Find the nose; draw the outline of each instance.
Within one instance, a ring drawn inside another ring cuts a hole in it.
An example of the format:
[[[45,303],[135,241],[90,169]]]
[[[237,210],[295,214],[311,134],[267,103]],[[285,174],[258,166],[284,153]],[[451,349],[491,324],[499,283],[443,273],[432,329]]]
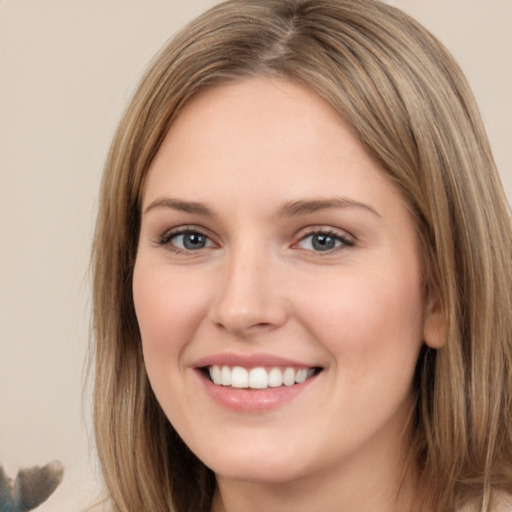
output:
[[[260,251],[234,251],[225,261],[217,283],[217,293],[210,309],[210,319],[218,327],[240,338],[245,338],[259,332],[270,331],[279,327],[286,323],[289,313],[288,305],[283,292],[283,287],[279,285],[279,271],[276,264],[271,257],[264,257]]]

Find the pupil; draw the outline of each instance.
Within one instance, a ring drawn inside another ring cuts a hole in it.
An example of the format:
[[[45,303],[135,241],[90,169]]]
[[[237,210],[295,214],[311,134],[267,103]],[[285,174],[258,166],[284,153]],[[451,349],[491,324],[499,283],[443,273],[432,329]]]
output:
[[[315,250],[324,251],[329,250],[334,248],[336,242],[333,236],[322,234],[316,234],[312,240],[312,244]]]
[[[183,241],[184,247],[187,249],[194,249],[203,248],[205,245],[205,238],[202,234],[195,233],[184,234]]]

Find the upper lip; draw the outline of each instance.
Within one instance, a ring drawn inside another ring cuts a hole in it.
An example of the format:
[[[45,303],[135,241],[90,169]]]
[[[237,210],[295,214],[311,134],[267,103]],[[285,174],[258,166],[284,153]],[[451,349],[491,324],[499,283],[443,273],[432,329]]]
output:
[[[269,354],[247,354],[222,353],[204,357],[195,362],[193,366],[197,368],[202,368],[215,365],[222,366],[228,366],[232,367],[237,366],[243,367],[248,369],[258,367],[282,367],[305,368],[315,368],[320,366],[315,364],[306,363],[291,359]]]

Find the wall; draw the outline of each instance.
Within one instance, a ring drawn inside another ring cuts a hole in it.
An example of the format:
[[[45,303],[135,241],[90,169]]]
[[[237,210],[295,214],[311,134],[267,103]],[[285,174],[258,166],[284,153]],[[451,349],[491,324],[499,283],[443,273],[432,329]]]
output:
[[[87,0],[0,0],[0,228],[2,248],[0,252],[0,462],[12,477],[20,467],[42,465],[57,458],[67,467],[63,484],[39,511],[66,512],[79,509],[94,496],[97,478],[89,437],[90,407],[86,399],[82,406],[83,361],[88,338],[89,306],[88,259],[102,165],[115,125],[148,59],[177,28],[215,2],[211,0]],[[512,198],[512,153],[510,149],[512,126],[512,0],[398,0],[391,2],[426,24],[453,52],[464,68],[478,98],[508,195]]]

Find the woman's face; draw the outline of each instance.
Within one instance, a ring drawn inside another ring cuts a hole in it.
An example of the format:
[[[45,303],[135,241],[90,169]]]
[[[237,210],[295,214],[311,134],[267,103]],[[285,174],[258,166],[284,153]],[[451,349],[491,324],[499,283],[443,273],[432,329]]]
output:
[[[285,482],[303,477],[360,469],[363,475],[400,457],[405,425],[412,406],[412,379],[422,340],[429,337],[432,321],[422,301],[422,279],[415,225],[401,196],[332,108],[310,91],[291,82],[251,79],[209,89],[190,101],[172,126],[151,165],[143,196],[141,232],[133,281],[134,302],[140,328],[146,367],[153,390],[168,418],[190,449],[221,478],[263,482]]]

